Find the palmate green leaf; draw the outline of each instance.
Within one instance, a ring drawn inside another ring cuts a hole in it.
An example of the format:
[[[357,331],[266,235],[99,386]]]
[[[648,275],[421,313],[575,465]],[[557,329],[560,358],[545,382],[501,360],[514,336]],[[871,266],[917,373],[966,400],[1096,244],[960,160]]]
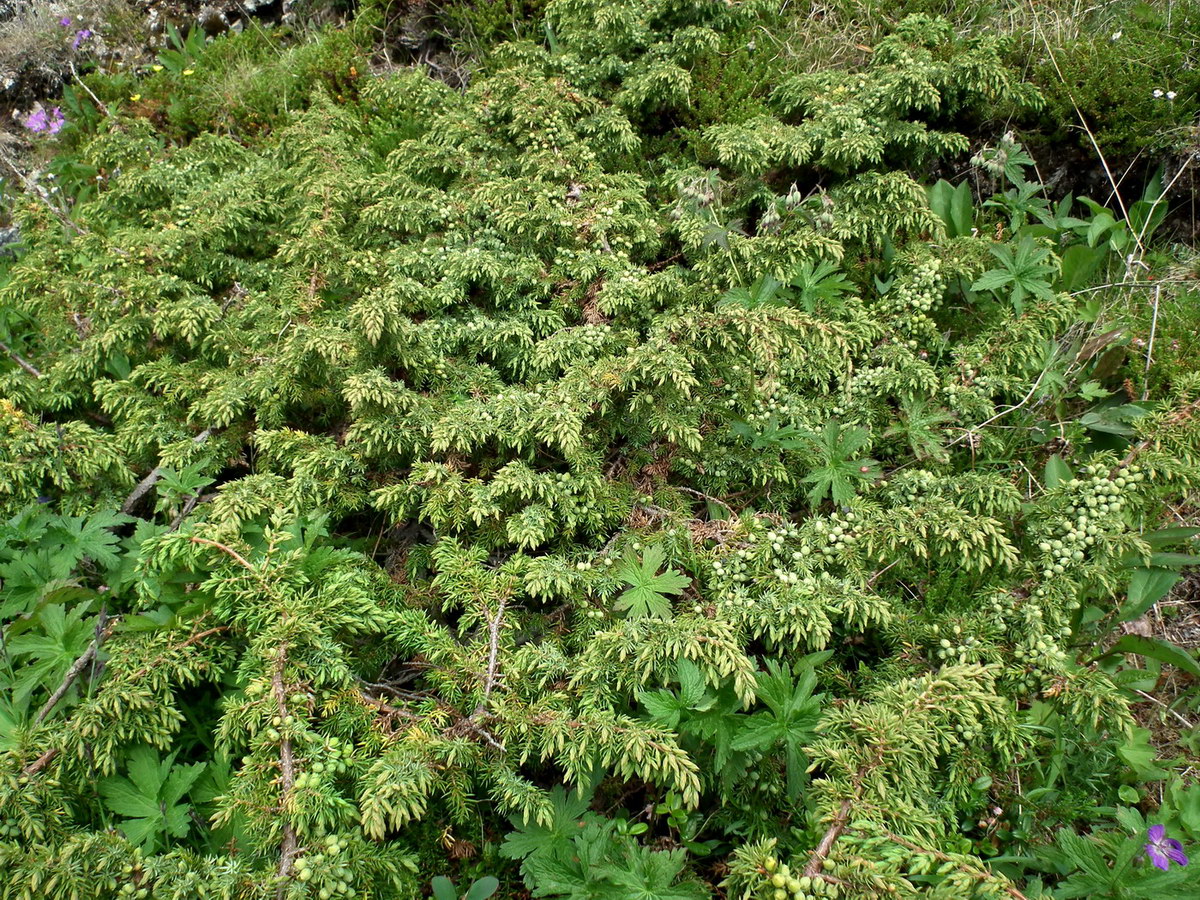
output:
[[[737,422],[732,427],[733,433],[750,441],[752,450],[770,449],[775,450],[795,449],[804,445],[804,430],[792,425],[781,425],[773,415],[759,428],[744,422]]]
[[[820,434],[808,433],[807,438],[818,454],[818,462],[802,481],[813,485],[808,494],[809,503],[815,506],[828,496],[837,504],[847,504],[856,494],[857,487],[879,477],[878,462],[873,459],[857,457],[857,452],[869,442],[870,434],[867,430],[854,426],[843,428],[836,422],[830,421]]]
[[[687,882],[674,884],[686,865],[686,854],[682,851],[653,851],[641,846],[626,846],[624,856],[619,865],[611,865],[605,874],[615,887],[612,897],[624,900],[704,900],[710,895],[696,884]]]
[[[131,818],[151,818],[159,816],[161,812],[157,800],[157,790],[150,794],[143,793],[143,789],[127,779],[117,776],[100,783],[100,791],[109,810],[119,815]]]
[[[640,694],[639,699],[653,720],[670,729],[675,729],[679,724],[684,713],[691,711],[702,711],[711,707],[715,700],[711,698],[705,698],[705,685],[704,680],[697,666],[689,660],[685,659],[679,661],[677,669],[677,678],[681,684],[678,695],[666,690],[647,691]]]
[[[785,306],[791,294],[779,280],[768,274],[758,278],[750,288],[737,287],[727,291],[720,302],[720,306],[737,305],[752,309],[767,306]]]
[[[671,618],[671,601],[667,595],[680,593],[691,584],[691,579],[674,569],[669,568],[666,572],[659,574],[658,570],[666,558],[660,545],[654,545],[646,548],[640,561],[632,551],[626,553],[616,577],[630,586],[619,596],[615,609],[626,612],[628,618],[643,618],[648,617]]]
[[[795,674],[788,662],[767,661],[767,670],[757,676],[756,695],[769,710],[754,714],[730,744],[733,750],[767,750],[782,745],[785,756],[789,797],[795,800],[803,786],[806,764],[802,748],[815,737],[815,728],[820,719],[823,696],[811,694],[816,682],[815,666],[828,659],[831,654],[826,651],[804,658]]]
[[[986,272],[971,285],[971,291],[988,291],[997,294],[1007,287],[1010,302],[1018,313],[1022,312],[1024,300],[1030,296],[1046,299],[1053,298],[1052,282],[1057,275],[1057,266],[1048,261],[1053,258],[1050,250],[1037,244],[1028,234],[1021,241],[1014,250],[1010,243],[989,247],[990,253],[1000,262],[1000,267]]]
[[[0,618],[7,618],[26,613],[35,607],[39,601],[50,598],[61,590],[71,588],[75,582],[67,577],[69,566],[63,575],[55,576],[53,572],[63,570],[53,553],[45,548],[35,551],[26,551],[15,559],[0,566],[0,577],[4,584],[3,598],[0,602]]]
[[[1009,229],[1014,232],[1022,228],[1029,219],[1040,217],[1049,213],[1049,202],[1040,195],[1044,189],[1040,183],[1023,182],[991,200],[985,202],[985,207],[1002,209],[1009,214]]]
[[[549,852],[530,857],[522,869],[533,896],[573,898],[577,900],[702,900],[709,895],[695,883],[685,882],[676,884],[686,864],[686,855],[681,851],[657,851],[638,845],[632,837],[615,834],[613,822],[593,817],[580,828],[576,827],[569,841]]]
[[[680,699],[689,708],[699,708],[705,692],[705,683],[704,678],[697,665],[684,657],[677,665],[677,679],[680,684]]]
[[[594,818],[584,823],[583,828],[575,827],[566,842],[549,851],[530,856],[522,866],[526,882],[535,897],[559,895],[580,900],[613,897],[612,882],[607,878],[608,861],[614,851],[614,827],[612,823]]]
[[[996,291],[1013,281],[1013,276],[1006,270],[990,270],[978,278],[971,286],[971,289],[975,291]]]
[[[572,837],[578,833],[580,824],[587,817],[594,785],[586,785],[582,793],[556,785],[550,792],[550,799],[553,811],[550,825],[542,825],[532,821],[526,822],[516,815],[509,817],[515,829],[509,833],[500,848],[500,854],[509,859],[525,859],[535,855],[542,856],[554,853],[568,846]]]
[[[816,312],[819,306],[824,305],[832,309],[838,309],[843,295],[853,290],[855,286],[840,273],[836,265],[824,260],[815,265],[809,260],[796,267],[791,274],[792,295],[794,303],[810,313]]]
[[[884,438],[901,438],[917,458],[943,461],[949,457],[944,447],[945,436],[940,426],[954,420],[954,415],[922,398],[911,398],[903,401],[899,421],[884,432]]]
[[[206,762],[173,767],[161,794],[163,803],[170,807],[180,802],[207,767]]]
[[[679,724],[682,714],[687,708],[687,704],[679,697],[669,691],[662,690],[644,692],[639,695],[639,700],[653,720],[669,729],[675,729]]]
[[[167,835],[178,838],[186,836],[190,828],[189,807],[179,802],[205,770],[205,762],[174,767],[175,753],[161,760],[153,747],[143,745],[130,752],[127,768],[128,777],[117,775],[103,779],[97,786],[107,808],[126,819],[119,826],[130,841],[152,852]]]
[[[60,540],[62,554],[73,559],[72,566],[84,560],[92,560],[107,569],[116,566],[120,559],[116,550],[121,538],[114,531],[114,527],[133,521],[133,517],[112,511],[101,511],[86,517],[62,517],[50,528],[50,535]]]
[[[28,664],[18,669],[13,699],[19,703],[28,698],[31,693],[40,687],[53,691],[67,670],[82,653],[92,638],[92,620],[84,620],[86,604],[79,604],[67,613],[60,604],[46,604],[39,613],[34,626],[40,629],[21,634],[8,641],[7,651],[15,658],[23,659]]]
[[[1144,852],[1146,838],[1144,829],[1130,835],[1117,832],[1100,832],[1084,837],[1069,829],[1061,829],[1056,836],[1057,847],[1043,849],[1040,854],[1069,873],[1054,889],[1053,897],[1069,900],[1184,900],[1194,900],[1200,887],[1200,871],[1194,865],[1185,867],[1173,865],[1165,872],[1152,867]]]

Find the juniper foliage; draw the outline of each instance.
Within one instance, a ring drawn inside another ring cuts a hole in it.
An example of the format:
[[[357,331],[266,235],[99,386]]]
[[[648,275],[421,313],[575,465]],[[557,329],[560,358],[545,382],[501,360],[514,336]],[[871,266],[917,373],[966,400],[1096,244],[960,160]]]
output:
[[[1087,736],[1063,755],[1067,767],[1110,771],[1134,733],[1130,690],[1091,648],[1136,602],[1170,587],[1192,532],[1162,529],[1163,509],[1197,479],[1199,379],[1156,380],[1106,351],[1126,343],[1062,289],[1065,254],[1096,243],[1068,226],[1005,234],[1002,218],[958,200],[951,217],[921,185],[923,163],[969,149],[954,123],[996,103],[1037,104],[991,37],[962,38],[938,18],[906,17],[859,72],[779,72],[757,115],[698,120],[691,77],[776,14],[767,3],[555,1],[546,12],[546,41],[507,44],[459,91],[414,68],[373,73],[363,44],[376,12],[305,50],[258,56],[262,35],[223,38],[195,60],[196,85],[216,82],[246,47],[264,80],[304,74],[292,104],[256,94],[234,119],[206,119],[181,70],[148,77],[139,109],[117,101],[120,78],[93,83],[111,113],[69,150],[106,180],[62,221],[35,197],[19,209],[25,245],[0,287],[4,344],[22,362],[0,368],[0,563],[7,698],[0,708],[0,897],[414,897],[432,874],[430,826],[492,842],[514,824],[503,849],[535,896],[696,898],[725,880],[730,896],[1013,896],[1016,868],[989,867],[974,820],[990,806],[1031,806],[1019,785],[1050,753],[1052,727]],[[627,815],[646,799],[668,847],[645,844]],[[1118,271],[1121,259],[1102,244],[1097,272]],[[1087,792],[1074,781],[1047,820]],[[1146,400],[1115,401],[1125,377]],[[775,880],[785,855],[802,878]]]

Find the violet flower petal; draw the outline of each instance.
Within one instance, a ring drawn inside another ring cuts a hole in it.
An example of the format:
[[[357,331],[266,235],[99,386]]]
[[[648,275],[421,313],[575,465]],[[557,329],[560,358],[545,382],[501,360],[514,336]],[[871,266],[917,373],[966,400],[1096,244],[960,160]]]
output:
[[[26,117],[23,124],[28,129],[36,133],[41,133],[47,130],[48,124],[46,113],[44,109],[39,109]]]
[[[1188,858],[1184,852],[1182,845],[1178,840],[1172,839],[1167,839],[1164,851],[1166,856],[1171,860],[1181,866],[1188,866]]]

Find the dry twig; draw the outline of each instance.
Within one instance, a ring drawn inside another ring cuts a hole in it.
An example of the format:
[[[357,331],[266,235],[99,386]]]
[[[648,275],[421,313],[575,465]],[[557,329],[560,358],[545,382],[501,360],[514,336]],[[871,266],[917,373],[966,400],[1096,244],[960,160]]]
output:
[[[0,340],[0,350],[7,354],[14,362],[29,374],[36,378],[40,378],[42,374],[39,370],[21,356],[14,351],[4,342]]]
[[[121,512],[129,515],[139,500],[162,478],[162,466],[157,466],[140,482],[121,506]],[[207,440],[212,434],[212,429],[205,429],[192,439],[194,443],[200,444]]]

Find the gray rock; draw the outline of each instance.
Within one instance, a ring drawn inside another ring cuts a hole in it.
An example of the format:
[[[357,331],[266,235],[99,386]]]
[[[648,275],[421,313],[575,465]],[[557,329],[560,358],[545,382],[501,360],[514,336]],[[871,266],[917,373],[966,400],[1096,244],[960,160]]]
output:
[[[208,36],[215,36],[224,32],[229,29],[230,25],[224,11],[212,6],[201,7],[196,20],[197,24]]]
[[[19,242],[21,237],[19,227],[15,225],[4,228],[0,228],[0,257],[13,257],[16,255],[15,246]]]

